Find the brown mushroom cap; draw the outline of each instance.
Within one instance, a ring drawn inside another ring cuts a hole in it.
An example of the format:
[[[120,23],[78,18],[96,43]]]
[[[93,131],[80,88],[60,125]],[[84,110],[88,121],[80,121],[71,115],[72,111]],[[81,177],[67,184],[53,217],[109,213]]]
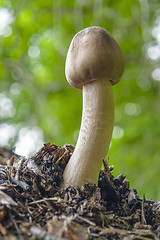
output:
[[[123,54],[119,46],[109,32],[102,28],[98,27],[91,27],[84,29],[76,34],[71,43],[68,52],[66,62],[65,71],[67,80],[69,84],[79,89],[83,88],[84,84],[97,80],[105,79],[111,81],[113,85],[118,83],[124,71],[124,59]]]

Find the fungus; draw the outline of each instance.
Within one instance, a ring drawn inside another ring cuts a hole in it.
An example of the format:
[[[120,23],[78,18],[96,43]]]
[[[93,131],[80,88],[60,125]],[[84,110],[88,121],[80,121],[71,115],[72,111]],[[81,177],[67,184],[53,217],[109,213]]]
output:
[[[103,159],[104,159],[108,151],[112,134],[114,122],[114,107],[112,85],[118,83],[124,71],[124,58],[121,50],[119,46],[112,36],[105,29],[98,27],[89,27],[84,29],[76,34],[71,42],[67,55],[65,69],[66,78],[70,85],[83,90],[83,109],[80,132],[75,149],[64,171],[63,180],[63,187],[72,185],[81,186],[89,182],[98,185],[98,179]]]

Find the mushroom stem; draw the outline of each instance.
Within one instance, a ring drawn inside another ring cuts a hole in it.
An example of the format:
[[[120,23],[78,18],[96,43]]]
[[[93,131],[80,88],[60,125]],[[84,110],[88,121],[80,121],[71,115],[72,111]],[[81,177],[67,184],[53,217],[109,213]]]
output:
[[[77,143],[74,151],[65,169],[63,177],[64,178],[63,187],[71,185],[76,185],[80,187],[86,183],[90,182],[93,183],[98,184],[98,178],[102,162],[106,155],[109,148],[113,128],[114,120],[114,109],[113,96],[112,85],[111,81],[107,81],[104,79],[100,81],[96,80],[84,85],[83,86],[83,110],[81,126]]]

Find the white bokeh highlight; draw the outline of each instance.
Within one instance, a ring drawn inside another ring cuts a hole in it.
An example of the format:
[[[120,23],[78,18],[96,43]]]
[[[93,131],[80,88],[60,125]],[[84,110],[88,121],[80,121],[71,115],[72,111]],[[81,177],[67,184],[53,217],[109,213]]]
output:
[[[12,28],[8,25],[12,23],[14,19],[13,14],[14,13],[10,12],[7,8],[0,8],[0,35],[5,36],[3,37],[7,37],[10,36],[12,32]]]
[[[34,154],[42,147],[44,142],[43,139],[43,131],[38,127],[34,127],[32,128],[28,127],[24,127],[20,129],[17,143],[15,145],[15,153],[22,156],[29,157],[33,154]]]

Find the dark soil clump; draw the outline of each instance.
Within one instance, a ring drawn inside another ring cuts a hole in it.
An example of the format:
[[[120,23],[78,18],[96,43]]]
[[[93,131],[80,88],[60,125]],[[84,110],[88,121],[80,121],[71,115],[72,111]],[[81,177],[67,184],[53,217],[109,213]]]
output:
[[[100,171],[98,186],[89,183],[80,188],[74,187],[60,188],[60,185],[63,180],[63,171],[74,149],[73,145],[66,145],[62,147],[47,143],[39,152],[29,159],[12,155],[8,155],[10,159],[5,157],[5,162],[1,155],[0,164],[0,239],[5,240],[25,240],[29,239],[34,240],[63,240],[67,239],[72,240],[90,240],[121,239],[125,240],[144,239],[160,239],[160,202],[149,200],[139,198],[137,191],[129,188],[129,181],[121,174],[115,178],[112,174],[113,167],[108,165],[108,158],[104,165],[104,169]]]

